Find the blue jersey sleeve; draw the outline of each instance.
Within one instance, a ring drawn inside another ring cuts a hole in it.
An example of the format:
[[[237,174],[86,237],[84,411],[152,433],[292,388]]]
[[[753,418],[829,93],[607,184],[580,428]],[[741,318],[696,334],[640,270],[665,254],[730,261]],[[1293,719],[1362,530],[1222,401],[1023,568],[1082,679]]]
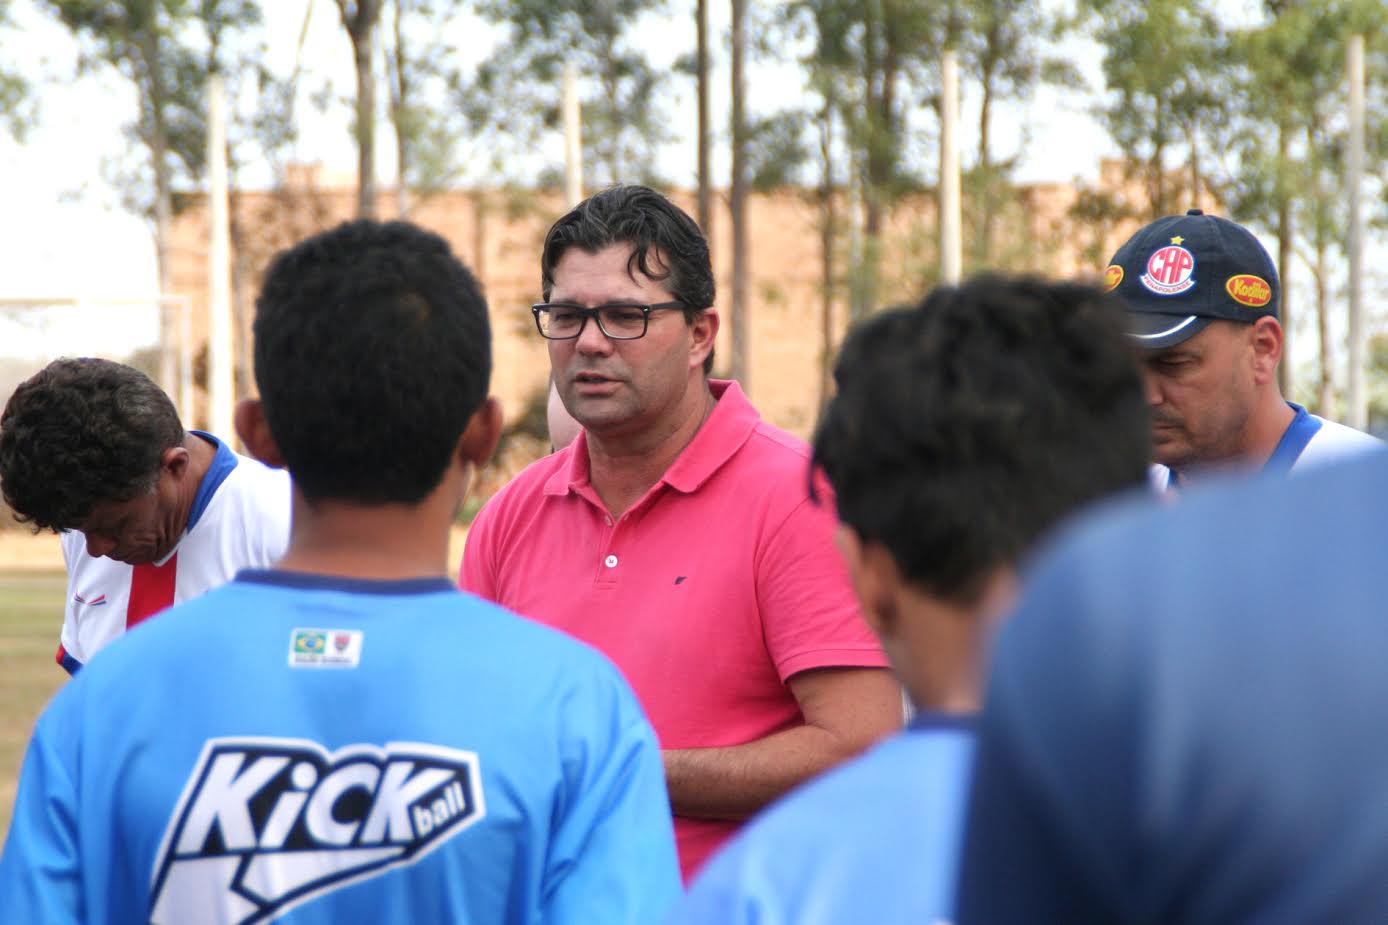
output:
[[[9,832],[0,864],[0,916],[6,922],[40,922],[52,925],[85,921],[80,867],[77,794],[68,747],[76,741],[72,736],[63,734],[69,722],[65,708],[70,699],[60,696],[44,715],[34,733],[24,761]]]
[[[682,892],[661,754],[654,735],[630,692],[623,687],[609,733],[585,741],[583,750],[567,760],[564,798],[557,812],[546,872],[543,921],[557,925],[580,923],[587,925],[645,925],[661,921]]]

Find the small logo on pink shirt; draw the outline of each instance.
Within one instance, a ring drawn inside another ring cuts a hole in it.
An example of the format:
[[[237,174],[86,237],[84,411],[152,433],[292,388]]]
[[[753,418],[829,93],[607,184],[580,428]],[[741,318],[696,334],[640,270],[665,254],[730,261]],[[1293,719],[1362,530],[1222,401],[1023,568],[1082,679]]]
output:
[[[686,580],[686,576],[681,575],[676,578],[674,582],[675,585],[679,585]]]

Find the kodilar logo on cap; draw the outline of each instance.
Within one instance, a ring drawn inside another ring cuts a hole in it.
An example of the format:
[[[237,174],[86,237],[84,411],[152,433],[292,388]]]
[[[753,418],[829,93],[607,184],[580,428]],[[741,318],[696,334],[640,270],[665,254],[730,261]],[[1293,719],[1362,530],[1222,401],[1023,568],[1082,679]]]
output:
[[[1112,291],[1120,285],[1124,276],[1124,271],[1122,267],[1116,264],[1112,264],[1107,267],[1104,273],[1103,287],[1103,291],[1107,293]]]
[[[1178,235],[1170,239],[1170,244],[1159,249],[1150,256],[1147,263],[1147,273],[1139,278],[1145,288],[1158,295],[1169,296],[1184,293],[1195,285],[1193,274],[1195,263],[1194,255],[1182,246],[1184,239]]]
[[[1240,274],[1229,278],[1226,282],[1226,290],[1233,300],[1248,307],[1259,308],[1266,306],[1271,300],[1272,292],[1270,285],[1260,277],[1249,274]]]

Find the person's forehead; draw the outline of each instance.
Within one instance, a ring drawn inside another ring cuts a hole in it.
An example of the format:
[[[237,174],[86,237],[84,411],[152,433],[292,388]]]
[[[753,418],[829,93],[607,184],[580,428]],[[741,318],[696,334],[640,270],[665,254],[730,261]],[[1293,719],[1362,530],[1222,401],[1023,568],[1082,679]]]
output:
[[[94,504],[83,522],[84,533],[92,529],[111,528],[119,525],[121,521],[140,513],[153,506],[156,497],[150,493],[140,492],[131,498],[123,500],[105,500]]]
[[[608,299],[614,292],[618,298],[657,293],[668,293],[667,280],[655,280],[645,275],[638,265],[639,261],[635,256],[635,248],[631,243],[617,242],[592,252],[573,246],[562,254],[553,272],[553,287],[556,292],[593,293]],[[658,250],[652,246],[646,253],[647,266],[655,272],[664,272],[665,264]]]
[[[1176,356],[1208,356],[1225,347],[1246,330],[1248,326],[1225,320],[1217,320],[1196,334],[1184,341],[1166,348],[1149,352],[1148,359],[1158,359]]]

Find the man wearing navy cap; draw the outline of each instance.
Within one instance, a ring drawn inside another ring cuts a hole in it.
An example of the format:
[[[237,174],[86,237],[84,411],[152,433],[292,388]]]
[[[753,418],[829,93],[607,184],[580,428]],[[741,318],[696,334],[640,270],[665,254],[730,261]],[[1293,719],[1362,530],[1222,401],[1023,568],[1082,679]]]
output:
[[[1280,474],[1321,461],[1382,446],[1375,438],[1312,414],[1282,397],[1275,374],[1285,344],[1278,316],[1280,286],[1277,271],[1266,250],[1246,228],[1193,208],[1184,215],[1164,217],[1144,227],[1117,251],[1105,273],[1105,288],[1123,297],[1129,309],[1129,335],[1140,345],[1152,418],[1155,465],[1152,478],[1160,490],[1175,486],[1199,471],[1220,468],[1256,468]]]

